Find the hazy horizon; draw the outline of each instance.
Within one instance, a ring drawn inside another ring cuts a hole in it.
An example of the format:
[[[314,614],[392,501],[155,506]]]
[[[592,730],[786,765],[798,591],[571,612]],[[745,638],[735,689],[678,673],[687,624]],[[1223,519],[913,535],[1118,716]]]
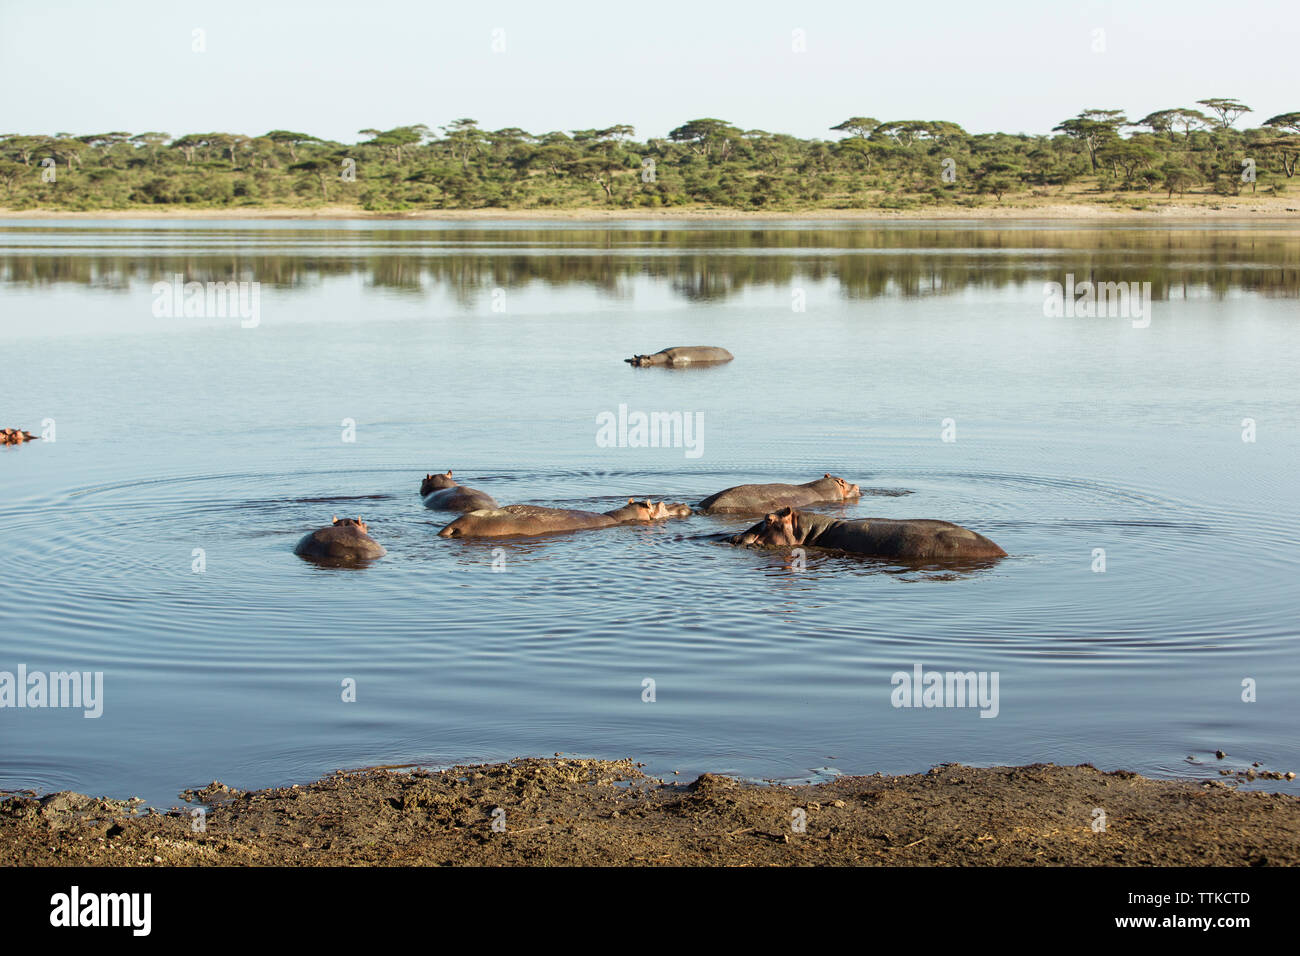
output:
[[[1293,43],[1286,32],[1269,27],[1292,16],[1277,0],[1251,6],[1248,16],[1228,17],[1208,0],[1128,9],[1115,2],[1088,2],[1048,10],[1025,0],[1007,0],[995,10],[940,0],[923,8],[871,8],[833,2],[800,6],[758,1],[739,12],[668,2],[645,8],[572,3],[560,11],[507,2],[443,11],[402,0],[384,5],[289,2],[268,10],[250,2],[169,4],[148,0],[109,7],[83,0],[42,7],[0,0],[0,82],[20,93],[7,101],[0,132],[32,134],[165,131],[174,135],[215,130],[254,134],[286,127],[348,144],[363,139],[358,130],[422,123],[436,129],[462,116],[476,119],[485,130],[516,126],[535,133],[631,124],[638,139],[662,136],[691,118],[718,117],[736,125],[809,138],[837,139],[828,128],[853,115],[957,122],[970,132],[1042,133],[1084,108],[1123,108],[1131,119],[1212,96],[1234,97],[1255,108],[1236,123],[1243,129],[1300,106],[1288,83]],[[203,31],[203,52],[194,51],[195,29]],[[796,30],[801,30],[806,51],[796,52]]]

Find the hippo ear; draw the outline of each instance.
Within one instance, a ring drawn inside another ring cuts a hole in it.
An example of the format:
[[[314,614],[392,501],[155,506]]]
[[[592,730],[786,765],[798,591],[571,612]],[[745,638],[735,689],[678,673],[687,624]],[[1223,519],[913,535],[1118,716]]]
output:
[[[824,478],[829,478],[833,477],[828,473],[825,473],[824,476]]]
[[[432,479],[433,476],[430,474],[426,473],[426,480],[431,479]]]
[[[445,473],[446,477],[452,477],[453,473],[450,469]]]
[[[634,504],[635,502],[635,498],[630,496],[628,499],[628,504]]]
[[[335,516],[332,516],[332,523],[337,523],[338,519],[337,515],[333,515]]]

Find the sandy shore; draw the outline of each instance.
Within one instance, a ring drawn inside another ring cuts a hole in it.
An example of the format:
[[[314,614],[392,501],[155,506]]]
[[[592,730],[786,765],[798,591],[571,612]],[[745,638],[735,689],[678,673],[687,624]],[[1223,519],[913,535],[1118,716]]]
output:
[[[380,768],[334,774],[310,785],[241,793],[216,784],[182,795],[208,807],[198,833],[190,809],[132,814],[133,803],[60,793],[41,798],[10,794],[0,801],[0,865],[497,865],[1300,865],[1300,798],[1288,794],[1240,791],[1222,782],[1157,781],[1126,772],[1103,773],[1090,766],[1039,765],[977,769],[954,764],[907,776],[846,777],[814,786],[759,786],[709,774],[685,785],[645,777],[634,762],[555,758],[453,768],[443,771]]]
[[[1147,199],[1140,209],[1124,203],[1012,203],[974,207],[932,207],[903,210],[869,209],[818,209],[787,212],[775,211],[749,212],[732,209],[695,207],[666,209],[512,209],[432,210],[396,213],[375,213],[351,206],[324,206],[308,208],[247,207],[229,208],[159,207],[78,212],[37,209],[16,210],[0,208],[0,219],[207,220],[281,219],[299,220],[326,219],[468,221],[499,220],[552,221],[642,221],[875,220],[999,220],[1022,219],[1070,220],[1166,219],[1171,220],[1224,220],[1235,219],[1300,221],[1300,198],[1272,197],[1236,197],[1219,201],[1160,201]]]

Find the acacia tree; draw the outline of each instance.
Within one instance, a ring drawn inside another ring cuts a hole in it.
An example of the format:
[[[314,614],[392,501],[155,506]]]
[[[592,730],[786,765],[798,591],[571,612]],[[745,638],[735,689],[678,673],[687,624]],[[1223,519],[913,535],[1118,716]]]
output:
[[[1110,163],[1116,174],[1122,167],[1126,181],[1131,181],[1137,169],[1151,166],[1157,157],[1155,150],[1131,140],[1116,140],[1099,151],[1098,158],[1102,161]]]
[[[1052,129],[1084,143],[1088,149],[1092,168],[1094,172],[1098,167],[1097,153],[1105,145],[1119,137],[1118,129],[1129,123],[1121,110],[1092,110],[1082,111],[1078,116],[1064,121]]]
[[[703,118],[690,121],[671,131],[668,138],[673,141],[686,144],[691,151],[708,159],[716,151],[718,160],[724,161],[741,137],[741,131],[726,121],[713,118]]]
[[[872,117],[852,117],[829,129],[833,131],[848,132],[854,137],[861,139],[867,139],[875,129],[881,125],[880,121]]]
[[[6,195],[11,195],[14,185],[24,176],[30,174],[30,166],[6,160],[0,159],[0,185],[4,186]]]
[[[1231,127],[1238,118],[1245,113],[1254,111],[1250,107],[1231,98],[1210,98],[1197,101],[1198,105],[1204,106],[1216,114],[1218,119],[1219,128],[1225,130]]]
[[[1179,163],[1172,162],[1164,165],[1161,170],[1163,184],[1168,192],[1168,198],[1172,198],[1174,191],[1179,192],[1180,196],[1201,180],[1195,171],[1184,166]]]
[[[1023,170],[1018,164],[1003,160],[991,160],[978,169],[975,175],[977,191],[981,193],[993,193],[1000,203],[1005,193],[1013,189],[1023,174]]]
[[[282,145],[288,148],[292,162],[298,163],[297,147],[309,143],[321,142],[318,138],[304,133],[282,130],[271,130],[263,137],[278,145]]]
[[[335,165],[329,160],[321,158],[307,160],[289,167],[290,170],[317,174],[323,199],[328,202],[328,191],[327,184],[329,174],[336,169]]]
[[[1134,128],[1147,127],[1155,134],[1163,133],[1172,135],[1173,126],[1179,110],[1175,108],[1155,111],[1131,124]]]
[[[1300,158],[1300,135],[1284,135],[1260,144],[1266,148],[1277,149],[1281,155],[1283,172],[1290,179],[1296,174],[1297,162]],[[1300,134],[1300,111],[1273,116],[1264,122],[1263,126],[1293,134]]]
[[[1213,121],[1206,115],[1200,111],[1188,108],[1181,108],[1175,111],[1171,121],[1172,126],[1182,128],[1185,139],[1190,141],[1191,133],[1196,130],[1209,128]]]
[[[373,138],[365,144],[378,146],[392,151],[396,161],[400,165],[403,159],[403,150],[419,144],[430,132],[429,128],[421,123],[409,126],[397,127],[388,131],[364,130],[360,131],[362,135],[373,134]]]
[[[164,132],[153,131],[143,133],[130,137],[129,141],[138,148],[148,148],[150,152],[151,163],[157,164],[158,148],[167,144],[171,139],[170,134]]]

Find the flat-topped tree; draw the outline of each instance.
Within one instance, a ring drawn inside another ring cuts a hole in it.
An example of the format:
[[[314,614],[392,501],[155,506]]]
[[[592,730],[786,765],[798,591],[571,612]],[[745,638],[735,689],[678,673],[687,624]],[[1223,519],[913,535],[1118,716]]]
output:
[[[1185,139],[1190,139],[1191,132],[1202,129],[1207,129],[1212,125],[1213,121],[1210,117],[1200,111],[1188,108],[1180,108],[1174,111],[1171,120],[1173,128],[1182,128]]]
[[[1300,112],[1292,112],[1272,117],[1264,122],[1263,126],[1296,135],[1284,135],[1259,143],[1263,148],[1278,150],[1281,156],[1283,172],[1289,178],[1294,177],[1297,169],[1297,162],[1300,158]]]
[[[881,125],[880,121],[872,117],[852,117],[829,129],[833,131],[846,132],[859,139],[866,139],[874,130]]]
[[[156,165],[158,158],[158,148],[165,145],[172,140],[169,133],[158,131],[150,131],[130,137],[129,142],[139,148],[149,148],[151,161]]]
[[[278,145],[282,145],[288,148],[292,162],[296,163],[298,159],[296,151],[297,147],[308,143],[321,142],[318,138],[305,133],[282,130],[273,130],[265,134],[265,138]]]
[[[977,192],[994,194],[1000,204],[1004,194],[1011,191],[1021,183],[1025,172],[1021,166],[1013,162],[1001,160],[991,160],[978,169],[975,174]]]
[[[1198,105],[1206,107],[1217,115],[1219,128],[1225,130],[1231,127],[1238,118],[1245,113],[1254,111],[1250,107],[1231,98],[1211,98],[1197,101]]]
[[[1082,112],[1075,117],[1064,121],[1052,129],[1084,143],[1089,152],[1092,169],[1095,171],[1098,167],[1097,154],[1100,148],[1119,137],[1119,128],[1129,124],[1122,110],[1102,110],[1090,109]]]
[[[1162,133],[1171,134],[1173,129],[1175,120],[1179,112],[1176,108],[1155,111],[1129,125],[1134,128],[1147,128],[1157,134]]]
[[[909,121],[893,121],[881,124],[875,128],[873,135],[882,135],[903,146],[910,146],[917,141],[926,140],[943,140],[950,137],[963,137],[967,134],[960,125],[947,121],[927,121],[911,120]]]
[[[1290,112],[1272,117],[1265,121],[1262,125],[1268,127],[1284,130],[1300,134],[1300,112]]]
[[[1151,167],[1158,157],[1156,151],[1138,142],[1131,140],[1118,139],[1103,147],[1097,154],[1100,160],[1111,164],[1117,175],[1120,168],[1123,168],[1125,179],[1131,181],[1138,169]]]
[[[328,202],[328,179],[331,173],[335,172],[338,168],[336,164],[328,159],[314,158],[289,166],[290,171],[301,172],[317,175],[323,199]]]
[[[468,170],[470,157],[479,154],[488,137],[479,127],[477,121],[471,118],[461,118],[453,121],[442,128],[444,140],[448,145],[454,158],[459,160],[463,169]]]
[[[418,145],[430,134],[429,128],[421,123],[408,126],[397,127],[387,131],[365,130],[360,131],[362,135],[373,134],[373,138],[364,145],[375,145],[392,151],[399,166],[403,159],[403,150]],[[455,121],[459,123],[467,121]]]
[[[740,139],[742,131],[725,121],[713,118],[702,118],[688,122],[669,132],[669,139],[675,142],[686,144],[692,151],[708,159],[715,151],[719,159],[724,160]]]
[[[21,135],[7,134],[0,143],[0,149],[17,157],[23,165],[29,166],[34,155],[47,148],[50,142],[49,137],[43,136]]]

